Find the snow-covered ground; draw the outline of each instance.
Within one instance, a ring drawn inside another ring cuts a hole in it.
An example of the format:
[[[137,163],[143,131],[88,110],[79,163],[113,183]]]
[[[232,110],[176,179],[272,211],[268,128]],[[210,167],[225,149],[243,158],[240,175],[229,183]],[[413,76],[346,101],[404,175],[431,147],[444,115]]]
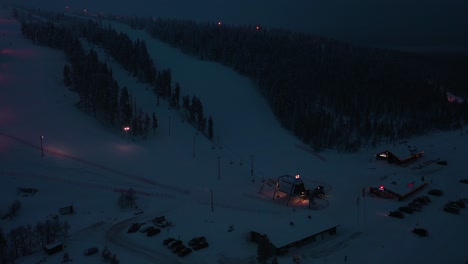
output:
[[[149,37],[146,33],[113,23],[111,25],[135,38],[145,39],[150,54],[159,68],[171,67],[174,81],[180,82],[182,94],[196,95],[203,102],[204,112],[213,115],[215,138],[211,143],[182,120],[182,114],[168,107],[164,101],[156,107],[156,98],[149,87],[136,81],[110,58],[108,62],[120,87],[127,86],[136,98],[138,106],[148,112],[155,112],[160,120],[157,135],[147,140],[126,141],[125,135],[103,127],[97,121],[74,107],[78,97],[63,86],[61,80],[65,57],[62,52],[36,46],[21,36],[18,22],[9,17],[9,9],[0,9],[0,166],[1,187],[0,212],[5,212],[13,200],[19,200],[23,206],[15,220],[0,220],[0,226],[5,232],[18,225],[33,224],[59,212],[58,208],[73,204],[77,213],[60,217],[70,223],[70,240],[66,249],[76,263],[101,263],[100,255],[83,256],[83,251],[92,245],[102,249],[105,245],[124,263],[248,263],[250,258],[256,255],[256,244],[247,240],[250,229],[258,227],[283,231],[286,238],[291,232],[289,223],[311,215],[310,229],[330,222],[338,224],[337,234],[299,248],[292,248],[287,255],[279,257],[280,263],[292,263],[292,255],[300,255],[303,263],[367,263],[377,261],[381,263],[465,263],[468,259],[467,247],[468,243],[468,209],[462,209],[459,216],[441,211],[446,202],[468,196],[468,185],[457,182],[468,177],[465,154],[468,149],[467,133],[459,131],[438,133],[411,139],[407,143],[424,151],[423,157],[414,164],[403,168],[375,160],[374,153],[406,147],[392,144],[351,154],[340,154],[330,151],[318,154],[306,148],[277,122],[265,102],[248,79],[219,64],[198,60]],[[422,177],[430,183],[427,189],[438,188],[444,190],[444,196],[436,198],[421,211],[397,220],[385,215],[406,203],[361,196],[364,187],[377,187],[393,178],[403,181],[408,177]],[[327,186],[326,205],[318,211],[298,206],[287,206],[258,193],[264,179],[274,178],[286,174],[300,174],[309,189],[319,185]],[[186,242],[194,236],[206,236],[210,246],[180,259],[161,244],[166,237],[179,238]],[[126,234],[132,222],[144,222],[163,214],[174,226],[151,238],[140,233]],[[117,206],[118,190],[130,188],[136,190],[138,207],[145,212],[136,216],[132,210],[122,210]],[[46,256],[42,251],[19,259],[17,263],[34,263]],[[40,189],[34,197],[17,195],[16,187],[30,187]],[[429,229],[430,236],[422,239],[410,232],[417,225]],[[425,167],[414,168],[436,158],[448,161],[448,167],[432,163]],[[47,257],[49,263],[58,263],[62,257],[62,253]],[[41,136],[45,155],[41,155]],[[251,174],[253,156],[253,182]]]

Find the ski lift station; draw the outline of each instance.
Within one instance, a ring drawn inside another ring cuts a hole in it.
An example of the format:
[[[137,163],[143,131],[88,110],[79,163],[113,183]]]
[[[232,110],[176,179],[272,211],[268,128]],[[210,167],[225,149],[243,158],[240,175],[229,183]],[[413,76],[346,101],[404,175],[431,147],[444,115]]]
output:
[[[295,200],[302,205],[303,202],[308,203],[309,200],[313,200],[314,197],[323,198],[324,194],[323,190],[323,186],[318,186],[311,192],[305,185],[299,174],[293,176],[291,175],[282,175],[275,179],[270,179],[265,181],[262,185],[259,191],[260,194],[267,194],[271,193],[273,199],[287,199],[286,203],[288,206],[291,200]],[[269,187],[269,190],[265,190],[265,186]]]

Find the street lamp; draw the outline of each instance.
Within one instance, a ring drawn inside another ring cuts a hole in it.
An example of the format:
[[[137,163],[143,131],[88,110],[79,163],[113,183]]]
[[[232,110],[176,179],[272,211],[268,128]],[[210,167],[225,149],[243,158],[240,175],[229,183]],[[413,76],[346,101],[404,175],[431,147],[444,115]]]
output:
[[[128,132],[130,129],[130,127],[128,126],[126,126],[123,128],[126,134],[126,137],[128,143]]]
[[[195,143],[196,135],[194,135],[193,138],[193,158],[195,158]]]
[[[42,157],[44,157],[43,142],[43,140],[44,136],[40,136],[41,144],[41,149]]]
[[[220,162],[220,158],[219,155],[217,159],[218,161],[218,180],[222,179],[221,178],[221,173]]]

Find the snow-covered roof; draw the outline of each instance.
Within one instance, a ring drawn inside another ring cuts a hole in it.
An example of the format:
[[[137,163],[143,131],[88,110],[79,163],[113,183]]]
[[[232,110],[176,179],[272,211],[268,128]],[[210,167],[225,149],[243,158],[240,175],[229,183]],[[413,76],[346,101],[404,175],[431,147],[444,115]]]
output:
[[[309,211],[306,209],[299,209],[291,214],[285,215],[272,216],[270,215],[261,215],[261,218],[257,218],[250,223],[251,230],[259,233],[267,235],[273,245],[277,247],[281,247],[316,234],[318,234],[333,227],[338,226],[338,222],[321,212],[313,211]],[[290,224],[292,221],[293,225]]]

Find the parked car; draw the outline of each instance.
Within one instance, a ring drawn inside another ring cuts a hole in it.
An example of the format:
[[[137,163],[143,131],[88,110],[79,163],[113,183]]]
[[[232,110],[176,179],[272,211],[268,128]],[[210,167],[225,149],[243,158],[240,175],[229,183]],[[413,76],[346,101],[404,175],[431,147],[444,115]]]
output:
[[[408,208],[409,206],[412,210],[413,208],[413,211],[421,211],[422,209],[422,205],[420,203],[414,202],[412,202],[408,204]]]
[[[152,228],[154,227],[150,225],[142,225],[144,226],[140,227],[139,232],[144,233],[146,233],[148,231]]]
[[[416,197],[418,198],[413,199],[413,202],[415,202],[419,203],[423,205],[427,205],[428,203],[429,202],[425,199],[421,197]]]
[[[176,239],[171,237],[172,238],[167,238],[163,240],[163,245],[166,245],[167,246],[174,241],[176,241]]]
[[[405,213],[412,214],[414,210],[408,206],[401,206],[403,207],[399,207],[398,210]]]
[[[200,237],[195,237],[191,239],[188,243],[189,246],[191,246],[198,243],[203,242],[205,241],[206,243],[206,238],[202,236]]]
[[[468,179],[461,179],[459,182],[461,183],[468,184]]]
[[[178,253],[179,256],[182,257],[183,257],[191,253],[192,251],[192,249],[185,247],[187,248],[185,248]]]
[[[456,202],[450,201],[449,202],[445,204],[445,206],[452,207],[459,209],[463,208]],[[464,207],[464,204],[463,205]]]
[[[461,208],[465,208],[466,206],[463,200],[459,199],[459,200],[453,202],[455,203]]]
[[[176,254],[177,254],[185,248],[187,248],[182,244],[175,246],[171,248],[172,252]]]
[[[208,242],[204,241],[201,242],[193,245],[192,247],[194,250],[198,250],[208,247]]]
[[[459,214],[459,209],[454,207],[448,206],[444,206],[444,210],[443,208],[444,211],[456,214]]]
[[[422,228],[414,228],[412,231],[412,232],[421,237],[427,237],[428,235],[428,231],[426,229]]]
[[[402,212],[398,211],[391,211],[393,212],[388,212],[387,215],[393,217],[400,218],[404,218],[404,214]]]
[[[151,237],[155,235],[160,233],[161,231],[160,229],[155,227],[151,227],[147,232],[148,233],[146,233],[148,237]]]
[[[443,195],[443,191],[438,189],[433,189],[429,191],[428,192],[429,195],[437,196],[439,197]]]
[[[171,249],[175,247],[183,244],[184,243],[180,240],[176,240],[176,241],[171,242],[173,243],[168,244],[168,247]]]
[[[130,233],[134,233],[138,231],[139,229],[144,223],[133,223],[130,227],[127,232]]]
[[[89,248],[84,251],[84,255],[87,256],[89,256],[95,254],[99,252],[99,249],[96,247],[93,247]]]
[[[427,196],[420,196],[421,198],[425,200],[429,203],[431,202],[431,199]]]

